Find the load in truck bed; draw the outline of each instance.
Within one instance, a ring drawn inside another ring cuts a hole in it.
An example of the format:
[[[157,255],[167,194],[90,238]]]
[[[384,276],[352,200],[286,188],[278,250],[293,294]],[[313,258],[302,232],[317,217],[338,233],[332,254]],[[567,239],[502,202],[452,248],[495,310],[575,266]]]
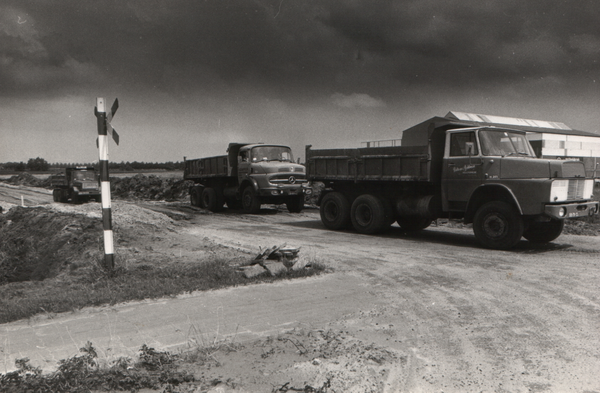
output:
[[[430,181],[430,158],[428,146],[394,146],[392,147],[377,147],[346,149],[327,149],[311,150],[309,146],[306,151],[308,176],[314,181],[335,180],[381,180],[404,181]]]

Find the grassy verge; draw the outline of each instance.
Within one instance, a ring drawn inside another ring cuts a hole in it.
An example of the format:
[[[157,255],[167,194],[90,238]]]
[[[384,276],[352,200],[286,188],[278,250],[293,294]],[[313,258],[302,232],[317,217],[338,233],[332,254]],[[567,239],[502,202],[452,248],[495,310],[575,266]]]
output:
[[[173,265],[162,268],[144,265],[129,269],[121,268],[110,274],[97,268],[81,276],[36,281],[18,282],[0,285],[0,324],[30,317],[42,313],[55,313],[71,311],[90,306],[111,305],[127,301],[160,298],[192,292],[278,280],[312,276],[323,272],[326,268],[318,263],[312,263],[310,268],[298,270],[287,270],[276,276],[272,276],[265,274],[250,278],[247,278],[235,268],[222,259],[195,265]]]
[[[97,352],[89,341],[86,346],[79,350],[84,354],[60,361],[57,371],[49,374],[42,374],[41,369],[31,366],[28,358],[18,359],[16,363],[18,370],[0,376],[0,388],[15,393],[37,392],[72,393],[98,391],[137,391],[141,389],[150,389],[155,390],[161,388],[163,392],[174,392],[178,391],[176,387],[182,384],[187,384],[194,381],[194,376],[177,370],[178,356],[173,356],[166,352],[158,352],[144,344],[140,350],[139,359],[135,362],[128,358],[121,358],[111,365],[101,365],[97,359]]]

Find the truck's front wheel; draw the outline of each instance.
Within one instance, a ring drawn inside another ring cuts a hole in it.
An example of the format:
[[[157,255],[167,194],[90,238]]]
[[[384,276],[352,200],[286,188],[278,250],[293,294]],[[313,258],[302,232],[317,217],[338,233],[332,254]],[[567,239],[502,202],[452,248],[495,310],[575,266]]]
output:
[[[389,226],[391,222],[389,215],[389,209],[386,208],[384,201],[373,195],[365,194],[358,197],[353,203],[351,209],[351,220],[354,227],[358,232],[366,234],[373,234],[381,232]]]
[[[524,230],[524,224],[522,218],[515,208],[507,203],[499,201],[493,201],[485,204],[476,212],[473,223],[473,229],[476,239],[485,247],[495,249],[509,249],[516,245],[522,237]]]
[[[564,220],[552,220],[548,222],[532,222],[524,232],[523,236],[532,243],[536,243],[541,244],[550,242],[560,236],[564,227]]]
[[[349,227],[351,223],[351,207],[347,198],[342,194],[338,192],[330,192],[324,196],[320,204],[320,214],[322,222],[328,229],[337,230],[345,229]]]
[[[252,186],[247,186],[244,190],[242,194],[242,207],[245,212],[251,214],[255,214],[259,212],[261,203],[259,198],[256,194]]]

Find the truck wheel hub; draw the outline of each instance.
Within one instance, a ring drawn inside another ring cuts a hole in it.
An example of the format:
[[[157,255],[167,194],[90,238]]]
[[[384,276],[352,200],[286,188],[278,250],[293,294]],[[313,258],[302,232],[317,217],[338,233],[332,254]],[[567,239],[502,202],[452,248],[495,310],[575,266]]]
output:
[[[501,217],[496,214],[491,214],[493,215],[488,215],[485,219],[483,223],[483,228],[487,236],[494,238],[502,237],[506,232],[506,228],[507,228],[505,220]]]
[[[355,215],[356,220],[360,225],[365,226],[369,225],[369,224],[372,220],[373,216],[372,212],[369,206],[365,205],[361,205],[357,207],[356,212],[356,217]]]

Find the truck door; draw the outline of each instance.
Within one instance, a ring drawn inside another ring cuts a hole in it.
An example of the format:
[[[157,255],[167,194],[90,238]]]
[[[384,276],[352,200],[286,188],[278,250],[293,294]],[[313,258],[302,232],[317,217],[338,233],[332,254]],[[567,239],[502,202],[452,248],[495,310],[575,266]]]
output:
[[[465,211],[467,203],[472,193],[483,181],[483,162],[477,140],[475,130],[467,131],[449,131],[446,136],[446,145],[442,175],[442,179],[443,201],[448,204],[446,208],[451,211]]]
[[[240,150],[238,157],[238,166],[237,164],[238,171],[237,176],[241,184],[241,180],[246,177],[250,174],[250,169],[251,165],[250,158],[250,150]]]

